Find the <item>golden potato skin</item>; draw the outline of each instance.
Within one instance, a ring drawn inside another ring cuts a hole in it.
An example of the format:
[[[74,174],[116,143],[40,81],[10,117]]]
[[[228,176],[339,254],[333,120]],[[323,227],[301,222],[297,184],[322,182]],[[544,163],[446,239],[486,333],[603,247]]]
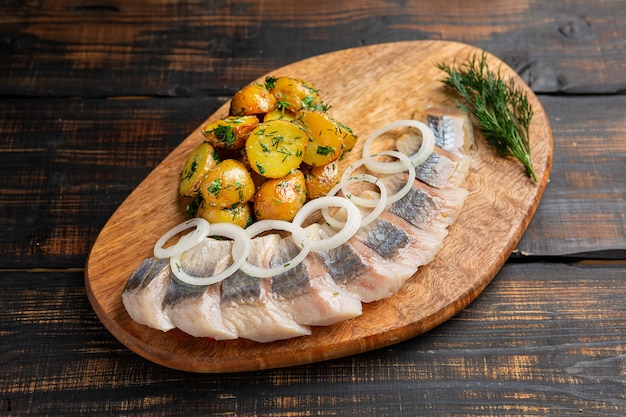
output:
[[[205,126],[202,132],[208,142],[210,142],[214,147],[227,150],[235,150],[243,148],[250,133],[253,130],[258,126],[260,120],[255,116],[228,116],[228,117],[214,121]]]
[[[295,119],[295,114],[292,113],[283,109],[274,109],[264,115],[263,122],[267,122],[273,120],[277,120],[281,119],[285,120],[294,121]]]
[[[267,113],[276,108],[276,97],[270,93],[265,86],[265,85],[255,82],[245,86],[237,92],[236,92],[232,98],[229,113],[232,116],[255,115],[259,115]]]
[[[307,132],[298,124],[285,120],[272,120],[260,124],[250,134],[245,145],[246,155],[251,168],[259,174],[267,178],[281,178],[285,176],[291,171],[298,168],[302,161],[305,149],[309,138]]]
[[[236,204],[230,207],[213,207],[202,201],[195,216],[203,218],[210,223],[218,223],[223,222],[232,223],[244,228],[252,224],[254,220],[252,208],[250,202],[241,204]]]
[[[334,161],[326,165],[311,167],[303,170],[308,199],[313,199],[327,195],[330,190],[339,182],[339,167],[338,162]]]
[[[269,219],[291,221],[306,201],[306,188],[304,175],[301,170],[296,170],[282,178],[274,179],[269,179],[262,184],[257,191],[254,200],[254,212],[258,220]]]
[[[242,162],[232,159],[227,159],[208,172],[201,184],[200,191],[205,203],[210,206],[223,208],[248,202],[253,198],[255,190],[255,186],[250,174]]]
[[[337,123],[326,112],[303,110],[297,114],[296,118],[297,122],[303,125],[307,131],[311,139],[307,145],[303,159],[303,162],[311,166],[322,166],[340,158],[343,152],[343,133]]]
[[[307,82],[298,78],[288,77],[277,77],[279,78],[268,77],[265,84],[269,86],[269,91],[277,99],[277,106],[295,114],[302,109],[315,109],[324,107],[321,97],[317,89]]]
[[[222,160],[211,144],[205,141],[199,144],[191,153],[188,157],[181,173],[179,183],[179,192],[181,196],[192,197],[199,191],[200,185],[205,175],[218,164]]]

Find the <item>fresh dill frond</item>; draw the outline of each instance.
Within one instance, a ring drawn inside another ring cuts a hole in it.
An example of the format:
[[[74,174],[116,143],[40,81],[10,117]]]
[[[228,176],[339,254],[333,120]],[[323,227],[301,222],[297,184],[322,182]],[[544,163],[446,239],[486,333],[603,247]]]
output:
[[[502,78],[499,72],[490,71],[487,66],[486,55],[484,51],[479,61],[474,54],[464,63],[456,67],[443,64],[436,65],[449,76],[442,81],[457,97],[456,102],[459,107],[473,116],[487,142],[494,147],[500,156],[509,156],[517,158],[525,167],[528,175],[536,182],[537,178],[532,166],[529,139],[529,125],[534,112],[523,90],[515,86],[513,79],[506,81]]]

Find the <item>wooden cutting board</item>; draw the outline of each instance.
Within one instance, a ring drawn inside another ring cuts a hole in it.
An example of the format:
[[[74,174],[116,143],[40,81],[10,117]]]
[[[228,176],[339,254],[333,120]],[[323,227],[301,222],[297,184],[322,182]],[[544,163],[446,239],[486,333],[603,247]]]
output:
[[[129,196],[108,221],[95,242],[86,265],[85,280],[88,297],[97,315],[108,330],[127,347],[143,357],[162,365],[180,370],[209,373],[246,371],[297,365],[355,354],[393,344],[416,336],[446,321],[476,298],[498,272],[521,238],[537,207],[547,183],[552,160],[552,137],[548,119],[538,99],[516,74],[496,57],[488,55],[488,64],[507,78],[512,77],[527,94],[535,112],[530,131],[533,164],[539,180],[536,184],[529,180],[520,162],[497,157],[477,133],[473,164],[464,186],[469,192],[463,211],[445,239],[443,248],[432,263],[422,268],[391,298],[364,305],[362,316],[331,326],[314,328],[311,336],[263,344],[246,340],[220,341],[192,337],[178,330],[163,332],[137,324],[127,315],[120,296],[128,278],[144,258],[151,256],[154,244],[162,234],[186,218],[177,193],[178,178],[184,162],[194,147],[203,140],[200,130],[207,122],[227,115],[229,102],[199,125]],[[445,76],[434,64],[461,62],[473,54],[481,55],[482,51],[465,44],[440,41],[410,41],[375,45],[339,51],[297,62],[276,70],[266,75],[298,77],[307,80],[319,89],[324,101],[332,106],[331,114],[364,138],[375,129],[397,119],[409,118],[415,109],[436,105],[453,105],[439,81]],[[358,144],[351,157],[361,155]]]

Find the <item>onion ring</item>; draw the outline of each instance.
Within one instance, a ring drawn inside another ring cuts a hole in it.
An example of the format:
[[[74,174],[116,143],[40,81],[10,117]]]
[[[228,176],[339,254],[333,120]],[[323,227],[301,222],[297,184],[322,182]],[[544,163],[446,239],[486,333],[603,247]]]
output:
[[[344,179],[330,190],[328,194],[330,196],[334,195],[341,189],[345,197],[358,206],[367,207],[373,207],[374,209],[361,219],[361,227],[370,223],[376,219],[382,212],[388,203],[387,189],[384,183],[374,176],[369,174],[358,174]],[[345,187],[349,184],[355,182],[367,182],[375,184],[380,189],[380,195],[378,199],[363,198],[347,192]],[[337,220],[331,216],[327,207],[321,209],[323,217],[332,227],[341,228],[346,223]]]
[[[364,157],[349,166],[343,174],[340,181],[340,184],[347,180],[354,170],[355,170],[362,165],[367,165],[368,159],[372,159],[378,156],[390,156],[399,159],[399,161],[393,162],[378,162],[383,173],[392,174],[408,171],[409,176],[404,186],[397,192],[387,197],[387,204],[391,204],[403,198],[410,190],[416,177],[416,173],[415,168],[412,164],[409,157],[398,151],[387,150],[389,151],[382,151],[368,157]],[[402,166],[402,169],[398,170],[398,166]],[[358,199],[354,202],[358,204]],[[387,168],[383,167],[388,164]]]
[[[154,256],[157,258],[162,259],[181,254],[199,244],[210,233],[210,224],[204,218],[195,218],[177,225],[168,231],[155,243],[154,250]],[[194,226],[195,230],[181,237],[176,244],[165,248],[163,246],[167,241],[177,234]]]
[[[417,166],[423,163],[429,157],[433,150],[435,145],[434,133],[431,128],[423,123],[416,120],[398,120],[381,127],[370,134],[364,144],[362,155],[364,159],[371,157],[371,144],[377,137],[393,129],[401,127],[412,127],[420,130],[422,137],[422,142],[417,152],[409,157],[413,166]],[[390,164],[376,161],[369,161],[366,165],[370,170],[385,173],[392,173],[378,170],[382,164]],[[400,172],[404,169],[399,169],[400,164],[398,163],[395,166]]]
[[[190,285],[203,286],[209,285],[220,282],[231,275],[240,268],[245,261],[249,254],[251,245],[250,238],[244,229],[234,224],[228,223],[213,223],[211,226],[211,235],[228,237],[234,240],[232,251],[233,263],[228,267],[213,276],[205,277],[201,277],[193,276],[184,271],[180,263],[180,255],[170,257],[170,266],[175,276],[181,281]]]
[[[328,238],[317,240],[311,240],[311,251],[318,252],[333,249],[348,241],[354,235],[361,225],[362,215],[356,205],[346,198],[335,196],[326,196],[317,198],[306,203],[298,212],[292,221],[293,224],[301,227],[305,219],[312,213],[318,210],[329,207],[342,207],[348,211],[347,220],[341,229],[335,234]],[[300,243],[296,240],[296,244]]]
[[[305,234],[303,228],[290,222],[279,220],[261,220],[251,225],[245,230],[250,238],[252,238],[262,232],[272,230],[283,230],[291,232],[294,241],[299,243],[297,246],[301,248],[300,252],[291,260],[279,266],[268,268],[260,267],[252,264],[245,260],[240,268],[246,274],[254,277],[263,278],[267,278],[275,276],[288,271],[296,267],[303,261],[310,251],[312,240]]]

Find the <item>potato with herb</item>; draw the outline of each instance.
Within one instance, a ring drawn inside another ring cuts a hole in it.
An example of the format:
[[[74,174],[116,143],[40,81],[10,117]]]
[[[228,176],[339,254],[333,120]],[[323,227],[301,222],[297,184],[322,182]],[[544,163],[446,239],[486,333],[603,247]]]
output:
[[[319,166],[326,165],[333,161],[338,159],[342,154],[343,138],[343,132],[339,126],[326,112],[303,110],[296,115],[296,121],[303,125],[310,137],[310,141],[307,145],[303,159],[303,162],[311,166]]]
[[[259,121],[256,116],[230,116],[210,123],[202,129],[202,133],[209,142],[215,147],[220,149],[231,150],[242,149],[245,145],[247,139],[251,131],[258,127]]]
[[[232,159],[226,159],[208,172],[201,183],[200,190],[205,203],[213,207],[230,207],[236,204],[242,204],[252,200],[255,191],[255,187],[250,174],[242,162]]]
[[[292,113],[284,110],[285,109],[279,109],[277,108],[265,114],[263,118],[263,122],[267,122],[273,120],[281,119],[283,120],[294,121],[295,119],[295,114]]]
[[[205,141],[199,144],[191,153],[188,157],[181,173],[179,183],[179,194],[186,197],[192,197],[199,191],[200,185],[205,175],[218,164],[222,160],[211,144]]]
[[[253,214],[250,202],[241,204],[236,204],[229,207],[214,207],[203,201],[197,210],[196,217],[202,217],[210,223],[218,223],[222,222],[233,223],[243,228],[248,226],[253,223]]]
[[[283,178],[273,179],[269,179],[262,184],[257,191],[254,200],[254,212],[258,220],[269,219],[291,221],[306,201],[306,188],[304,174],[299,170],[295,170]]]
[[[254,115],[261,115],[269,112],[275,109],[277,102],[275,96],[270,93],[266,87],[266,86],[257,82],[253,82],[236,92],[232,98],[229,114],[233,116]]]
[[[298,168],[302,162],[305,149],[309,139],[307,132],[300,126],[287,120],[272,120],[260,124],[250,134],[245,145],[246,155],[251,168],[259,174],[267,178],[280,178],[285,176],[291,171]]]
[[[308,199],[312,199],[324,196],[339,182],[339,167],[338,162],[334,161],[322,166],[309,167],[303,170]]]
[[[298,78],[288,77],[266,77],[266,85],[270,92],[276,99],[277,103],[277,107],[295,114],[302,109],[314,109],[325,110],[326,108],[317,89],[307,82]]]

